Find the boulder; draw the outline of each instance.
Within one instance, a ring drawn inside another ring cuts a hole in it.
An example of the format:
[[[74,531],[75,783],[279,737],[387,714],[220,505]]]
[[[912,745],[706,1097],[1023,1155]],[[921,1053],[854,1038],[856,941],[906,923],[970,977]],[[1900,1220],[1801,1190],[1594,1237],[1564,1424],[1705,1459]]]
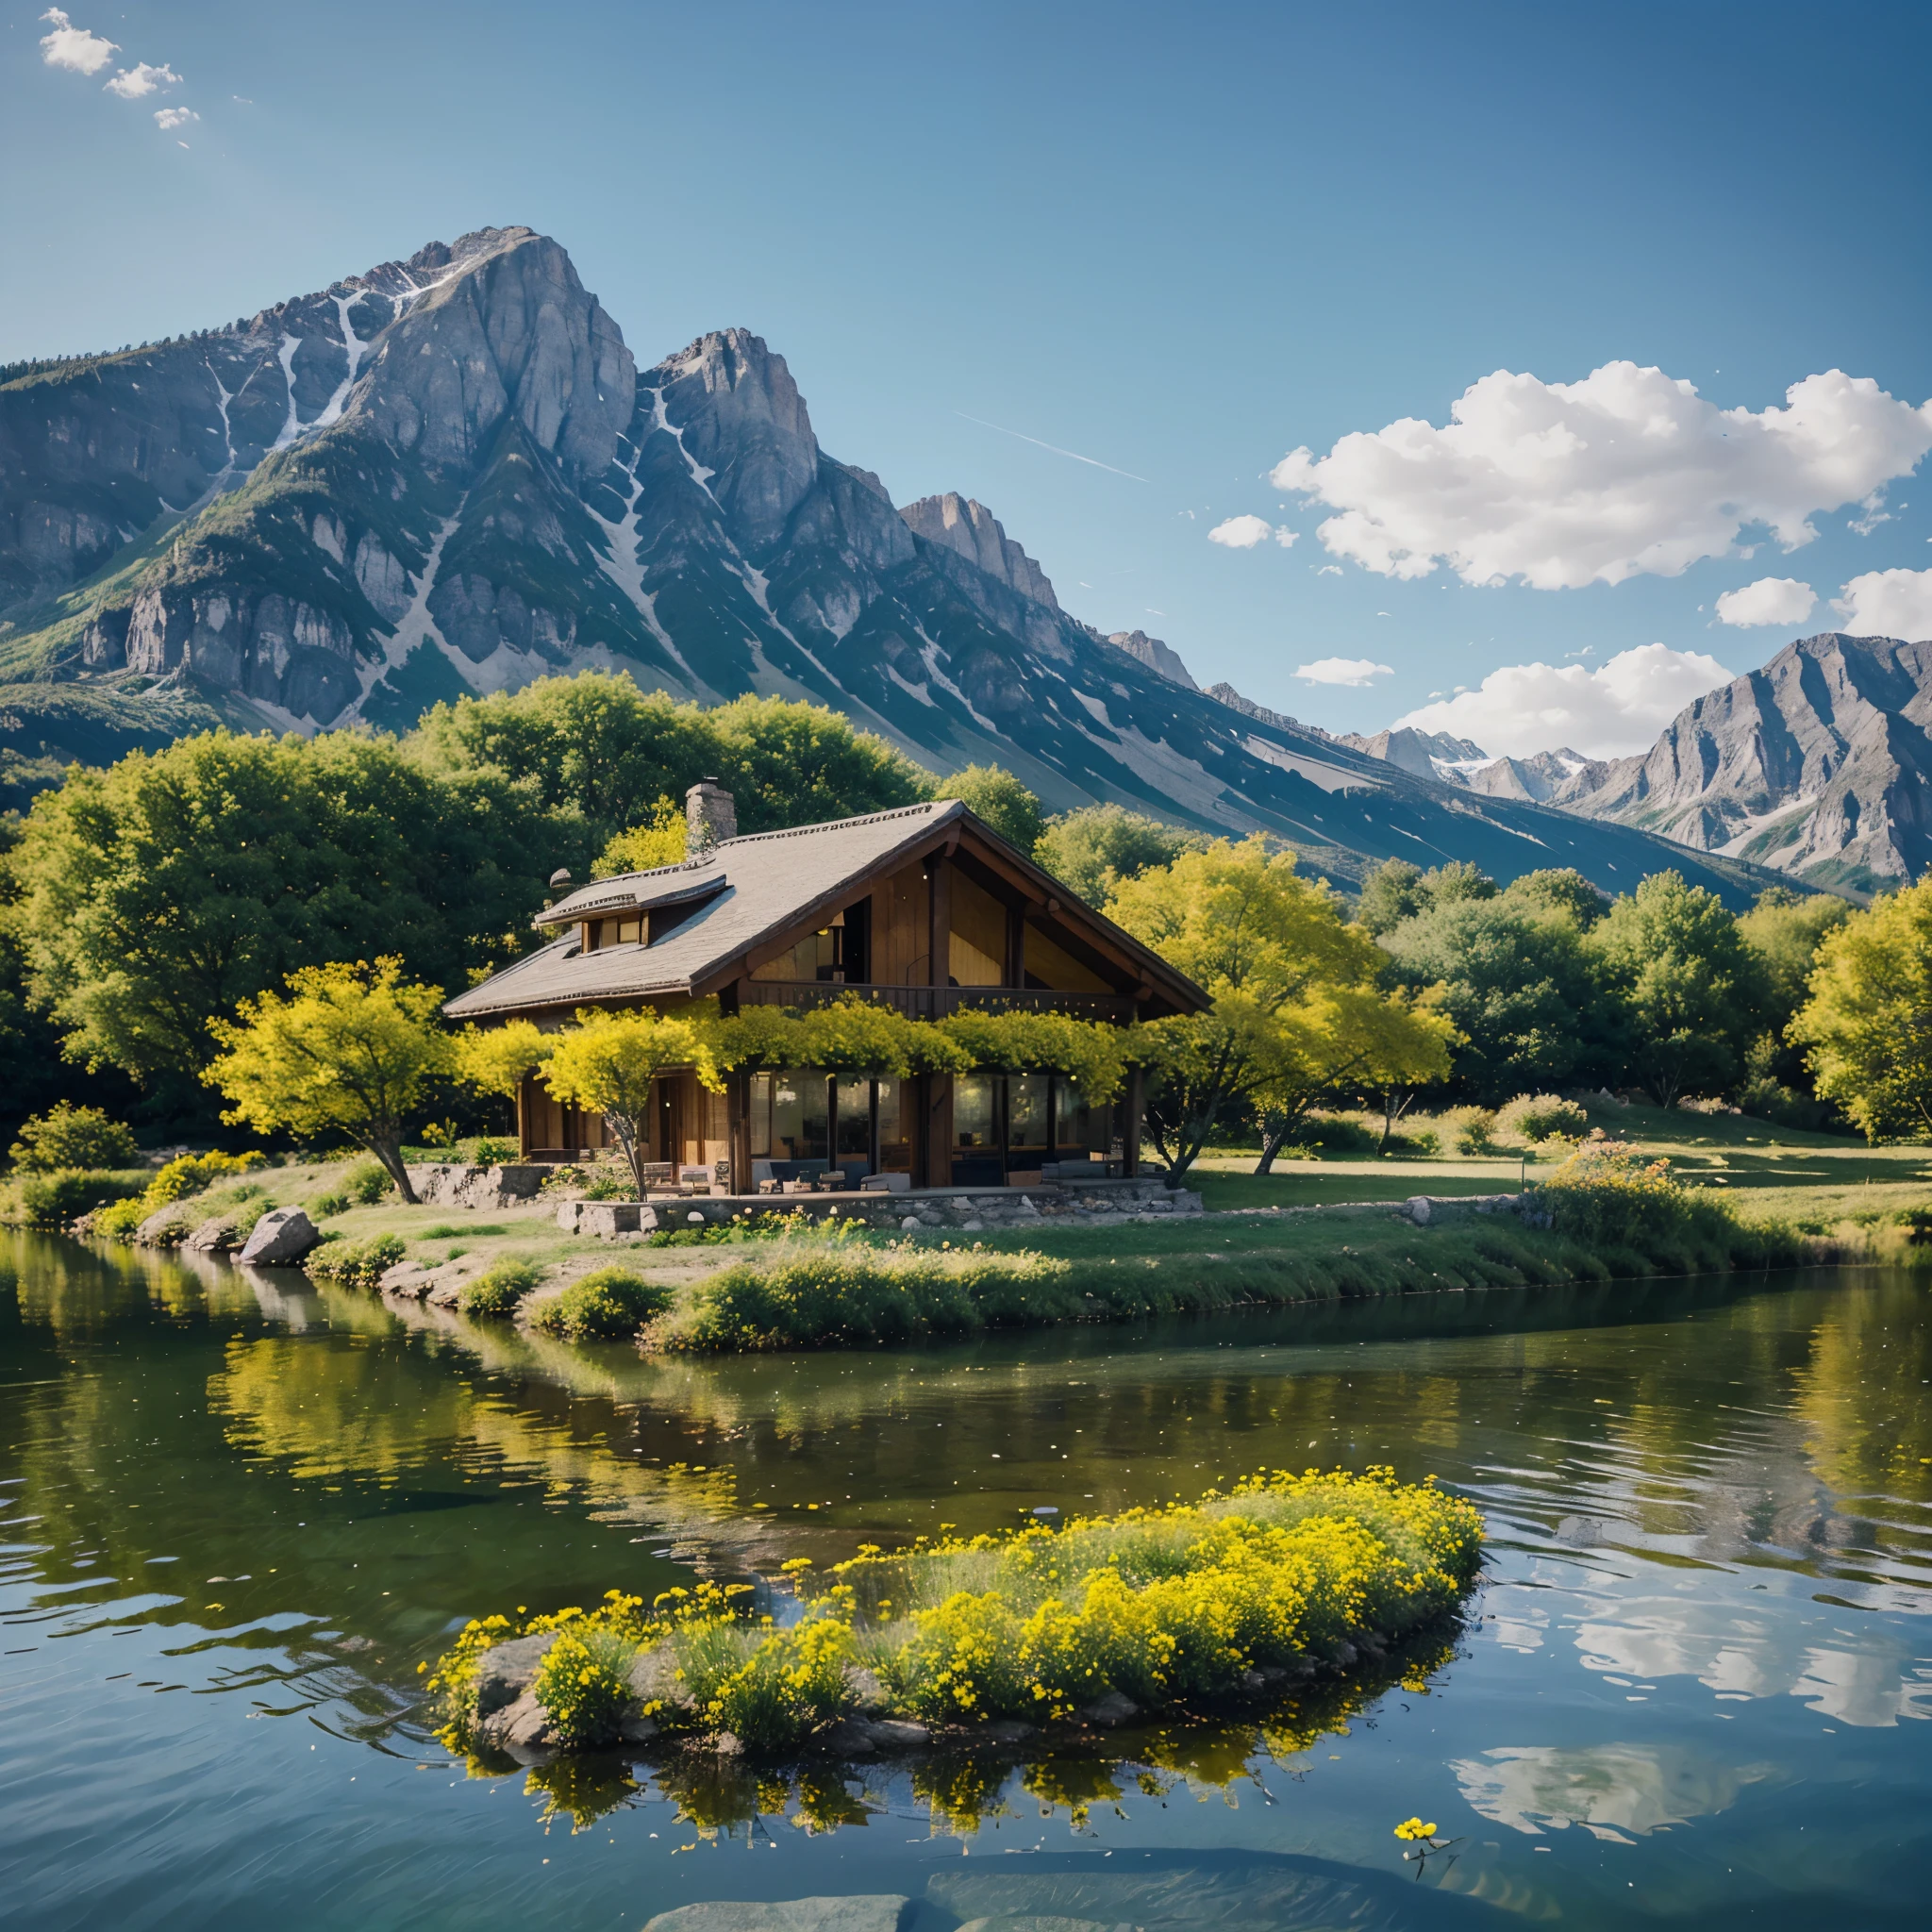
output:
[[[843,1758],[862,1758],[874,1755],[876,1747],[872,1737],[872,1726],[862,1720],[843,1718],[819,1733],[813,1741],[819,1749]]]
[[[305,1210],[298,1207],[270,1210],[258,1219],[236,1257],[242,1264],[266,1266],[289,1264],[299,1260],[320,1242],[320,1236]]]
[[[1416,1196],[1407,1200],[1405,1211],[1415,1225],[1428,1226],[1433,1219],[1432,1204],[1427,1196]]]
[[[926,1725],[910,1720],[884,1719],[866,1722],[866,1727],[874,1746],[882,1750],[911,1750],[923,1747],[931,1741],[931,1733]]]
[[[203,1220],[189,1235],[184,1245],[192,1250],[209,1253],[226,1253],[240,1246],[245,1238],[240,1226],[229,1216],[222,1215]]]
[[[146,1217],[136,1229],[135,1241],[142,1245],[165,1247],[182,1245],[192,1231],[193,1224],[178,1204],[169,1204]]]
[[[884,1712],[889,1701],[883,1684],[874,1672],[861,1666],[847,1667],[844,1674],[845,1682],[854,1707],[862,1712]]]
[[[516,1702],[530,1688],[539,1665],[555,1641],[555,1633],[540,1633],[509,1640],[488,1650],[479,1660],[475,1674],[476,1717],[480,1721]]]
[[[628,1675],[629,1687],[641,1706],[660,1706],[667,1709],[683,1710],[689,1707],[686,1688],[678,1676],[675,1659],[668,1648],[661,1645],[641,1653],[633,1661]]]
[[[1111,1727],[1125,1724],[1140,1714],[1140,1707],[1118,1690],[1110,1690],[1080,1710],[1081,1717],[1091,1724],[1104,1727]]]
[[[475,1733],[480,1740],[515,1755],[544,1753],[555,1748],[558,1741],[546,1708],[528,1690],[477,1724]]]

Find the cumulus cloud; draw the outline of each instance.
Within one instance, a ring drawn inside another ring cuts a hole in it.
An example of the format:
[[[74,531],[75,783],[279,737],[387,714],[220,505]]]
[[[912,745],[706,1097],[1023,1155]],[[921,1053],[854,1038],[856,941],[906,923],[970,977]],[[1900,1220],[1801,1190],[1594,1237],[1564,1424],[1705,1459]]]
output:
[[[105,90],[126,101],[142,98],[160,89],[181,84],[182,77],[165,63],[156,66],[143,62],[128,70],[124,70],[105,83]]]
[[[1209,541],[1234,549],[1252,549],[1273,539],[1283,547],[1291,547],[1299,534],[1286,525],[1277,528],[1259,516],[1244,513],[1224,521],[1208,533]]]
[[[1842,585],[1842,595],[1833,602],[1848,631],[1856,635],[1890,637],[1912,642],[1932,638],[1932,570],[1916,572],[1900,568],[1859,575]]]
[[[1414,710],[1396,720],[1396,724],[1469,738],[1495,756],[1524,756],[1566,746],[1599,758],[1647,751],[1664,726],[1692,700],[1731,681],[1732,674],[1709,656],[1676,651],[1658,642],[1621,652],[1595,670],[1574,663],[1553,666],[1540,662],[1505,667],[1490,674],[1477,688]]]
[[[54,29],[39,41],[43,60],[47,65],[92,76],[105,67],[118,48],[117,44],[86,29],[74,26],[68,14],[59,8],[50,8],[40,17]]]
[[[1292,675],[1316,684],[1364,688],[1375,677],[1392,675],[1392,667],[1365,658],[1327,658],[1298,666]]]
[[[154,117],[158,126],[163,131],[171,131],[199,120],[199,114],[193,110],[181,108],[171,108],[156,110]]]
[[[1796,625],[1806,620],[1817,601],[1810,584],[1790,578],[1764,577],[1741,588],[1721,594],[1716,601],[1716,612],[1722,623],[1738,627]]]
[[[1297,448],[1271,472],[1273,481],[1334,509],[1316,533],[1329,552],[1386,576],[1419,579],[1445,564],[1471,585],[1519,581],[1539,589],[1574,588],[1647,574],[1674,576],[1700,558],[1737,554],[1741,532],[1763,525],[1789,552],[1814,539],[1813,515],[1867,500],[1889,480],[1908,474],[1932,445],[1932,403],[1917,408],[1884,392],[1874,381],[1831,370],[1790,386],[1783,408],[1720,409],[1662,371],[1619,360],[1568,385],[1500,370],[1469,387],[1441,428],[1413,417],[1342,438],[1324,458]]]

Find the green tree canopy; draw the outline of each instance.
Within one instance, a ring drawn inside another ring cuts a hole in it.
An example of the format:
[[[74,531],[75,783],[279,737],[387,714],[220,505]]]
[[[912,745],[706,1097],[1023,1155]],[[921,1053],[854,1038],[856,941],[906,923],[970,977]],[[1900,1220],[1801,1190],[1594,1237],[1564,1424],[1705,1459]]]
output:
[[[49,1011],[68,1057],[91,1066],[112,1064],[140,1078],[200,1073],[211,1055],[208,1023],[300,968],[327,961],[393,954],[417,976],[457,985],[518,955],[551,864],[587,861],[591,845],[514,786],[485,773],[438,784],[387,739],[345,731],[308,740],[213,732],[184,740],[157,754],[134,752],[105,771],[75,769],[61,787],[36,798],[9,863],[17,900],[11,911],[34,1002]]]
[[[884,740],[856,729],[844,716],[824,707],[751,694],[711,709],[643,691],[621,673],[583,673],[538,680],[517,691],[437,706],[407,741],[411,755],[438,775],[486,774],[525,786],[546,807],[588,822],[599,845],[623,830],[648,824],[660,796],[679,800],[699,776],[714,775],[733,792],[740,829],[751,833],[903,806],[927,795],[935,780]]]
[[[1738,922],[1709,890],[1690,887],[1674,871],[1649,875],[1631,893],[1618,898],[1584,941],[1623,1009],[1628,1036],[1628,1065],[1657,1106],[1670,1108],[1685,1093],[1721,1093],[1737,1081],[1761,1004],[1758,964],[1739,932]]]
[[[1203,835],[1183,831],[1155,819],[1107,803],[1054,817],[1036,840],[1032,852],[1035,860],[1091,906],[1103,906],[1117,884],[1135,878],[1152,867],[1169,866],[1183,851],[1205,848],[1208,841]]]
[[[1613,1026],[1607,1025],[1602,973],[1567,910],[1537,916],[1507,893],[1497,899],[1453,901],[1401,922],[1383,940],[1403,983],[1417,991],[1439,984],[1441,1007],[1462,1037],[1455,1055],[1455,1077],[1471,1098],[1491,1107],[1518,1093],[1546,1089],[1573,1078],[1604,1079],[1617,1072]]]
[[[1046,824],[1040,798],[1009,771],[995,765],[971,765],[935,783],[934,796],[959,799],[1002,838],[1030,856]]]
[[[1588,931],[1607,912],[1611,899],[1574,868],[1551,868],[1521,874],[1505,888],[1500,898],[1513,910],[1538,915],[1557,914],[1568,920],[1579,932]]]
[[[400,1153],[403,1136],[431,1080],[452,1070],[455,1043],[440,1024],[441,989],[404,980],[402,960],[386,957],[374,965],[341,963],[304,967],[288,975],[286,995],[269,991],[241,1002],[236,1022],[215,1020],[209,1027],[222,1051],[201,1076],[231,1102],[223,1118],[267,1134],[285,1129],[306,1140],[341,1132],[367,1149],[388,1171],[406,1203],[417,1200]]]
[[[541,1077],[556,1098],[603,1114],[632,1171],[640,1200],[645,1192],[644,1155],[649,1143],[649,1111],[653,1083],[668,1072],[686,1066],[694,1067],[701,1082],[716,1091],[724,1085],[702,1027],[680,1018],[667,1018],[647,1007],[621,1013],[596,1008],[578,1009],[575,1025],[556,1035],[542,1064]]]
[[[1357,919],[1372,934],[1380,938],[1407,920],[1455,902],[1491,900],[1498,895],[1496,883],[1471,862],[1455,860],[1425,872],[1406,860],[1391,858],[1364,873]]]
[[[1932,1135],[1932,880],[1878,900],[1827,929],[1818,948],[1807,1000],[1789,1027],[1790,1039],[1808,1049],[1807,1058],[1819,1096],[1833,1101],[1871,1139]]]
[[[1257,834],[1238,845],[1223,840],[1122,884],[1108,906],[1109,916],[1202,986],[1214,999],[1208,1012],[1157,1021],[1141,1028],[1141,1047],[1154,1075],[1148,1108],[1149,1125],[1174,1173],[1186,1173],[1228,1108],[1245,1102],[1289,1119],[1341,1084],[1381,1075],[1383,1061],[1412,1060],[1418,1079],[1446,1070],[1447,1024],[1434,1014],[1403,1024],[1418,1009],[1377,987],[1385,956],[1360,925],[1344,924],[1338,902],[1324,885],[1300,878],[1292,853],[1271,854]]]

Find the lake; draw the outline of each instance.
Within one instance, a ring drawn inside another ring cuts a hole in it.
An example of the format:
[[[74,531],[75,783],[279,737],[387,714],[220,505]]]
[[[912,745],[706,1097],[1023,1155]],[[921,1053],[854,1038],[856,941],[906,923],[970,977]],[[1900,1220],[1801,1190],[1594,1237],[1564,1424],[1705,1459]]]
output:
[[[1932,1847],[1932,1278],[1888,1269],[1427,1297],[1125,1329],[1038,1332],[950,1350],[653,1363],[622,1347],[578,1348],[206,1262],[17,1235],[0,1244],[0,1913],[29,1927],[625,1927],[690,1901],[906,1894],[908,1932],[1006,1913],[1157,1927],[1622,1925],[1919,1927]],[[647,1595],[700,1575],[770,1582],[789,1557],[833,1562],[863,1542],[1170,1499],[1258,1468],[1386,1464],[1469,1494],[1490,1519],[1485,1583],[1440,1643],[1268,1727],[1189,1726],[1123,1737],[1109,1756],[1019,1758],[794,1782],[730,1775],[666,1787],[643,1767],[482,1774],[441,1748],[417,1700],[418,1669],[470,1615],[589,1602],[614,1586]],[[1391,1828],[1415,1813],[1456,1843],[1416,1871]]]

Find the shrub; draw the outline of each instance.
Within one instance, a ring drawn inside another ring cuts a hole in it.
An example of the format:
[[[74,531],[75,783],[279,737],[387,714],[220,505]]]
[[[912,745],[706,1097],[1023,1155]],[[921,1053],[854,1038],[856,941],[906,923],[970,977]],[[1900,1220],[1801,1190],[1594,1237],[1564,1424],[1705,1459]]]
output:
[[[133,1168],[141,1159],[131,1130],[94,1107],[75,1107],[63,1099],[46,1114],[26,1120],[20,1131],[20,1140],[10,1147],[10,1158],[19,1170],[35,1173]]]
[[[1688,1237],[1732,1231],[1736,1225],[1726,1206],[1719,1200],[1690,1192],[1673,1179],[1667,1163],[1597,1139],[1577,1148],[1540,1184],[1539,1196],[1558,1232],[1588,1243],[1625,1246],[1649,1254],[1676,1253]]]
[[[781,1244],[769,1260],[739,1262],[695,1283],[662,1341],[666,1347],[693,1350],[785,1348],[898,1342],[932,1333],[963,1332],[1008,1322],[1081,1312],[1078,1296],[1069,1291],[1070,1263],[1035,1253],[942,1252],[908,1245],[878,1248],[848,1237],[845,1241],[801,1240]]]
[[[148,1183],[144,1193],[151,1211],[176,1200],[204,1191],[214,1179],[226,1174],[244,1174],[266,1165],[266,1156],[253,1150],[238,1156],[214,1150],[202,1154],[180,1156],[163,1165]]]
[[[608,1741],[632,1700],[627,1673],[637,1648],[617,1632],[587,1624],[560,1631],[540,1664],[531,1690],[544,1707],[560,1742],[571,1748]]]
[[[521,1150],[515,1141],[502,1137],[482,1136],[463,1143],[462,1152],[464,1159],[470,1164],[483,1166],[498,1165],[517,1160]]]
[[[348,1196],[339,1191],[331,1191],[318,1197],[308,1204],[308,1210],[315,1219],[325,1219],[346,1212],[352,1204]]]
[[[525,1296],[535,1288],[541,1277],[539,1269],[527,1262],[508,1257],[495,1261],[488,1270],[463,1286],[458,1298],[461,1311],[472,1316],[513,1316]]]
[[[377,1235],[358,1243],[332,1240],[314,1251],[301,1264],[312,1277],[352,1287],[375,1288],[382,1274],[404,1258],[406,1251],[404,1241],[394,1235]]]
[[[1507,1103],[1495,1116],[1495,1131],[1507,1137],[1538,1143],[1558,1135],[1578,1139],[1589,1130],[1589,1114],[1580,1104],[1551,1094],[1519,1096]]]
[[[88,1218],[88,1231],[97,1238],[129,1241],[149,1211],[144,1197],[139,1193],[113,1202],[93,1211]]]
[[[1382,1143],[1379,1130],[1372,1132],[1358,1120],[1344,1114],[1307,1113],[1297,1123],[1290,1137],[1291,1143],[1330,1154],[1374,1154]]]
[[[108,1203],[131,1199],[139,1206],[142,1184],[138,1177],[118,1174],[69,1169],[47,1173],[30,1173],[23,1176],[17,1191],[25,1218],[35,1225],[65,1225],[82,1214]]]
[[[376,1206],[393,1187],[393,1181],[386,1169],[376,1160],[371,1158],[358,1161],[348,1170],[342,1180],[342,1191],[358,1206]]]
[[[1038,1526],[884,1555],[869,1548],[811,1587],[803,1618],[785,1628],[741,1612],[745,1585],[668,1591],[647,1615],[640,1600],[612,1592],[599,1608],[535,1618],[520,1628],[558,1632],[532,1687],[567,1742],[602,1742],[636,1705],[672,1734],[732,1732],[754,1757],[788,1753],[855,1701],[847,1666],[862,1658],[881,1679],[890,1707],[941,1722],[1066,1716],[1112,1690],[1151,1709],[1215,1704],[1253,1694],[1252,1672],[1350,1656],[1346,1645],[1370,1634],[1399,1640],[1452,1608],[1476,1577],[1484,1525],[1471,1504],[1376,1468],[1362,1475],[1274,1473],[1190,1503],[1074,1521],[1058,1533]],[[430,1678],[460,1743],[474,1719],[475,1666],[490,1647],[520,1632],[501,1615],[468,1624]]]
[[[665,1285],[653,1283],[627,1270],[612,1267],[596,1271],[571,1284],[560,1295],[537,1305],[530,1319],[535,1327],[574,1340],[628,1337],[669,1306],[673,1291]]]
[[[1498,1118],[1493,1110],[1474,1106],[1448,1109],[1439,1119],[1439,1132],[1447,1138],[1453,1152],[1463,1155],[1484,1155],[1493,1150]]]

